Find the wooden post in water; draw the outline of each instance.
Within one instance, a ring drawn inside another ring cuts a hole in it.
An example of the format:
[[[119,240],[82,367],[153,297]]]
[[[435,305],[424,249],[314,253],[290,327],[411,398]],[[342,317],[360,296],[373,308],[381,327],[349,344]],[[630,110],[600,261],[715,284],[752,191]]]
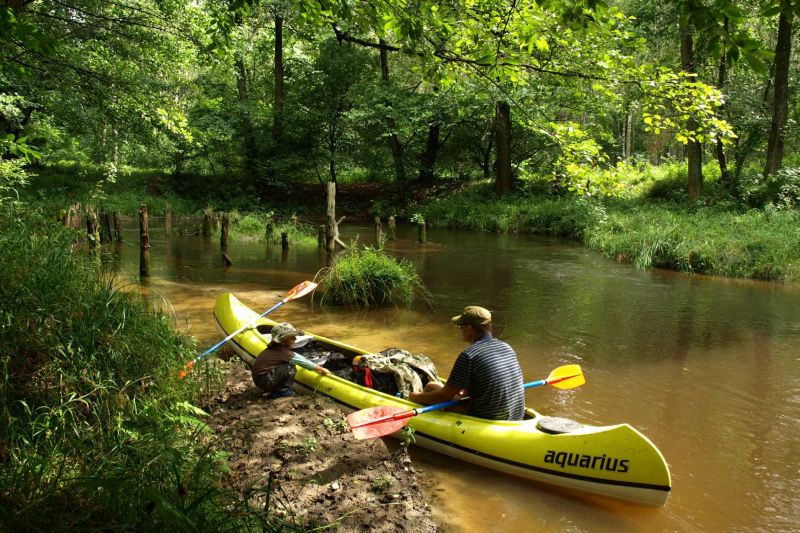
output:
[[[289,246],[288,233],[286,232],[282,232],[281,235],[281,244],[282,250],[288,250]]]
[[[336,183],[330,181],[327,185],[327,216],[326,239],[326,250],[329,254],[333,254],[335,251],[336,241],[338,234],[336,225],[335,210]]]
[[[391,215],[388,219],[389,235],[388,239],[392,240],[396,240],[396,223],[394,215]]]
[[[113,214],[114,234],[116,242],[119,243],[123,242],[122,234],[121,229],[121,217],[119,211],[114,210]]]
[[[165,207],[165,236],[171,236],[172,232],[172,210],[171,206],[168,202]]]
[[[149,232],[149,224],[146,204],[141,204],[139,210],[140,240],[140,276],[145,277],[149,276],[150,270],[150,255]]]
[[[325,248],[326,240],[326,226],[324,225],[319,225],[318,230],[318,248]]]
[[[109,214],[103,206],[100,209],[99,221],[100,225],[100,243],[103,244],[110,243],[112,240],[111,227],[111,219]]]
[[[94,250],[100,246],[100,237],[98,219],[97,215],[91,206],[87,206],[87,219],[86,223],[87,227],[87,232],[90,249]]]
[[[382,233],[382,225],[380,216],[375,216],[375,235],[376,245],[380,246],[383,238]]]
[[[81,205],[78,203],[69,206],[67,211],[66,222],[66,226],[77,229],[80,228],[80,224],[81,216],[80,212],[81,210]]]
[[[228,213],[223,213],[221,217],[220,244],[222,259],[224,266],[228,267],[232,265],[232,260],[227,252],[228,246],[229,226],[230,218]]]
[[[423,221],[419,221],[418,224],[418,237],[419,243],[424,244],[425,244],[427,239],[426,234],[426,223]]]
[[[220,237],[220,246],[223,252],[227,250],[228,245],[229,223],[230,218],[228,213],[222,214],[222,219]]]
[[[265,240],[267,244],[271,243],[273,239],[274,227],[273,222],[274,221],[270,220],[266,223],[265,234]]]
[[[212,232],[212,208],[208,207],[208,208],[204,209],[204,212],[202,224],[202,237],[210,237]]]

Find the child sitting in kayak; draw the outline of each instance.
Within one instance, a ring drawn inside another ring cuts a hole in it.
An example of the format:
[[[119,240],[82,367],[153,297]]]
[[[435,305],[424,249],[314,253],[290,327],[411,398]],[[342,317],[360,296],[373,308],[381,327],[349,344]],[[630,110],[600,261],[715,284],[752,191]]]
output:
[[[297,337],[304,334],[288,323],[282,323],[273,327],[271,333],[271,340],[266,349],[259,354],[253,361],[245,361],[251,365],[251,374],[255,385],[267,393],[270,399],[292,396],[294,393],[291,388],[296,372],[295,364],[310,370],[315,370],[324,375],[330,374],[329,370],[292,351]]]

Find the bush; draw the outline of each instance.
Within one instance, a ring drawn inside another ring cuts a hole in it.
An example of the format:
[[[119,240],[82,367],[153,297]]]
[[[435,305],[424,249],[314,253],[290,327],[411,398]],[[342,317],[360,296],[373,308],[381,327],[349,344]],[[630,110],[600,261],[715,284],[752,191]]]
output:
[[[428,294],[412,264],[405,260],[397,260],[387,255],[382,249],[368,248],[360,249],[354,245],[348,254],[338,260],[334,266],[323,269],[317,274],[322,294],[322,302],[328,301],[332,304],[361,307],[388,305],[411,305],[418,294],[428,299]]]

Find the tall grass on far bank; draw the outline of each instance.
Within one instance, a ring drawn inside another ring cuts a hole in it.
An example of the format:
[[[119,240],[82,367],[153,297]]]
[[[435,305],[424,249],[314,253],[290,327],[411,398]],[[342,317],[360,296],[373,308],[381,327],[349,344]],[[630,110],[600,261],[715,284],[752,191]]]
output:
[[[232,506],[248,510],[217,488],[226,465],[200,419],[202,412],[191,404],[198,393],[195,382],[175,380],[177,372],[196,351],[190,339],[176,330],[165,316],[155,313],[135,294],[121,292],[97,275],[98,263],[71,251],[75,232],[48,222],[38,214],[8,207],[0,209],[0,254],[5,259],[0,274],[0,464],[0,522],[10,530],[181,530],[202,531],[235,530],[247,527],[252,514],[232,511]]]
[[[571,196],[519,195],[498,199],[488,187],[480,186],[431,201],[417,208],[429,223],[439,227],[465,228],[483,231],[516,232],[552,235],[576,239],[616,260],[632,263],[641,268],[658,267],[688,272],[767,280],[800,281],[800,212],[795,208],[778,208],[768,205],[760,209],[740,209],[698,205],[691,208],[682,202],[648,200],[644,198],[628,199],[608,199]]]
[[[335,305],[358,307],[366,307],[388,305],[411,305],[418,295],[428,300],[428,293],[413,265],[408,261],[391,257],[379,248],[366,247],[361,249],[355,244],[344,257],[339,258],[333,266],[320,270],[317,275],[322,295],[321,301],[323,305],[327,301]]]
[[[229,232],[229,236],[232,241],[258,240],[273,244],[281,242],[281,234],[286,233],[288,239],[292,246],[296,245],[305,246],[317,246],[317,240],[316,228],[307,223],[301,222],[295,217],[279,217],[271,212],[257,212],[241,215],[234,211],[231,215],[231,222]]]

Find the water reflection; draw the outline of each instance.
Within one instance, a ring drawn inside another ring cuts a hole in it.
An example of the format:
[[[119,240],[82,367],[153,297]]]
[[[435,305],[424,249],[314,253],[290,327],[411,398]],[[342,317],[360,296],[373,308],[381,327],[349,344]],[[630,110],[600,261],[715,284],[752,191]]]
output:
[[[453,531],[620,531],[791,530],[800,511],[800,377],[796,348],[800,340],[800,290],[794,286],[709,278],[662,271],[641,271],[610,261],[577,245],[550,238],[429,230],[427,246],[416,243],[416,228],[399,226],[397,240],[386,243],[390,253],[413,262],[433,296],[434,308],[349,310],[322,308],[317,300],[305,298],[282,307],[274,317],[369,350],[397,347],[429,355],[445,374],[463,345],[448,319],[466,305],[483,305],[494,312],[498,334],[517,350],[527,379],[540,379],[560,364],[581,363],[588,383],[576,390],[532,389],[527,392],[529,404],[547,414],[598,424],[629,422],[651,438],[665,454],[673,473],[674,491],[666,508],[646,509],[510,478],[419,450],[414,454],[438,517]],[[328,256],[317,248],[230,242],[228,251],[234,264],[222,267],[218,240],[189,236],[166,237],[155,228],[151,233],[152,274],[144,293],[169,300],[180,325],[207,347],[218,339],[210,316],[215,297],[229,290],[259,312],[273,305],[292,287],[327,265]],[[124,246],[115,252],[108,268],[136,279],[138,262],[137,232],[128,230]],[[350,225],[343,228],[343,240],[371,238],[371,226]]]

